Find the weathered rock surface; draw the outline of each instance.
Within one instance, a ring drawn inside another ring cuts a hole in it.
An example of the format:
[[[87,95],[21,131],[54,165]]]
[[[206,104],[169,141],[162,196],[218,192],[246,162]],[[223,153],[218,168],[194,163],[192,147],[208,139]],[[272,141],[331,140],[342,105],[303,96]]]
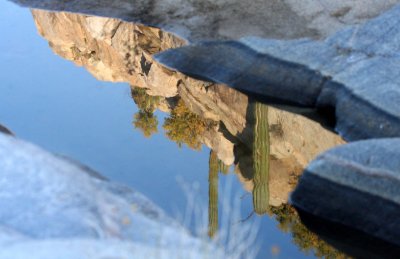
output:
[[[301,210],[324,219],[347,226],[375,237],[400,246],[400,224],[399,220],[400,214],[400,162],[399,157],[400,138],[361,141],[352,143],[335,148],[321,155],[308,166],[303,174],[295,191],[291,196],[291,203]]]
[[[289,41],[269,40],[258,38],[244,38],[239,41],[211,42],[201,43],[167,51],[156,55],[156,60],[174,69],[195,77],[229,85],[237,89],[263,96],[277,102],[326,110],[334,109],[337,121],[336,130],[348,140],[389,137],[398,137],[400,133],[400,89],[399,81],[400,52],[400,4],[382,15],[359,26],[349,27],[340,31],[323,41],[315,41],[307,39]]]
[[[219,256],[219,251],[209,244],[191,236],[183,227],[165,215],[163,211],[142,195],[128,188],[105,180],[100,176],[84,167],[53,155],[31,144],[7,135],[0,133],[0,250],[0,258],[71,258],[102,258],[107,257],[130,258],[134,257],[141,258],[157,254],[164,258],[168,258],[182,254],[183,257],[202,258],[211,254]]]
[[[74,3],[52,0],[46,1],[14,1],[25,6],[55,10],[71,11],[111,16],[152,25],[171,31],[189,40],[204,39],[235,39],[248,35],[286,39],[293,38],[332,35],[324,41],[300,40],[291,41],[265,40],[258,38],[245,38],[231,42],[204,43],[175,50],[158,55],[158,60],[167,65],[189,75],[227,84],[241,90],[263,95],[274,101],[285,102],[316,108],[325,111],[336,110],[337,129],[346,139],[351,140],[379,137],[389,137],[398,136],[399,129],[398,90],[397,81],[398,51],[399,5],[374,20],[368,20],[390,8],[398,2],[394,0],[382,1],[367,0],[354,2],[342,1],[323,1],[309,0],[304,3],[289,0],[283,1],[243,3],[239,1],[228,4],[224,1],[210,2],[198,1],[190,2],[170,1],[165,2],[125,1],[114,1],[112,5],[105,1],[95,1],[87,0]],[[119,33],[114,29],[120,25],[120,21],[102,21],[90,18],[85,22],[93,38],[101,38],[108,33],[113,37]],[[154,94],[166,89],[156,87],[160,83],[175,79],[160,73],[153,73],[164,69],[144,55],[139,58],[141,66],[147,68],[154,66],[145,79],[154,83],[152,90]],[[96,52],[86,52],[77,48],[74,55],[86,55],[96,59]],[[110,71],[101,75],[105,79],[123,80]],[[98,70],[107,70],[104,62],[98,62],[91,72]],[[176,93],[177,88],[170,88],[169,96]],[[132,63],[129,54],[123,62]],[[347,26],[366,22],[363,26]],[[109,44],[112,39],[105,39]]]
[[[377,15],[386,10],[399,1],[396,0],[360,0],[356,1],[340,0],[336,1],[322,0],[309,0],[300,2],[295,0],[279,0],[267,1],[259,0],[250,2],[237,0],[195,0],[191,1],[173,0],[164,1],[126,0],[111,1],[105,0],[82,0],[78,1],[42,0],[12,0],[18,4],[29,7],[57,11],[65,11],[117,18],[131,22],[135,22],[157,27],[174,33],[190,41],[209,39],[235,39],[246,36],[256,36],[272,38],[284,38],[317,37],[325,36],[349,24],[355,24]]]

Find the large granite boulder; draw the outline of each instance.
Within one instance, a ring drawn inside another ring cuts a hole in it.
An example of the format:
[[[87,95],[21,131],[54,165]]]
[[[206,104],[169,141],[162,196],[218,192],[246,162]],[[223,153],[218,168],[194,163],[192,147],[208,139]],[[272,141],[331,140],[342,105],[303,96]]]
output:
[[[145,256],[167,258],[179,256],[193,258],[222,256],[221,251],[205,241],[194,237],[175,221],[171,219],[159,208],[141,194],[121,185],[110,182],[88,168],[66,159],[55,156],[36,146],[8,135],[0,133],[0,258],[103,258],[107,257],[120,258],[144,258]]]
[[[307,167],[291,197],[291,203],[302,212],[346,227],[373,237],[400,248],[400,163],[399,156],[400,138],[392,139],[381,139],[361,141],[348,144],[335,148],[321,155]],[[359,254],[360,250],[351,252]],[[334,228],[338,234],[340,229]],[[352,241],[347,239],[347,243]]]
[[[239,90],[265,97],[269,101],[304,107],[309,107],[324,111],[334,111],[336,118],[336,131],[349,140],[400,136],[400,85],[399,80],[400,54],[400,4],[382,15],[361,25],[345,28],[323,41],[316,41],[308,39],[290,40],[270,40],[253,37],[243,38],[238,41],[205,42],[167,51],[156,55],[156,60],[169,67],[194,77],[229,85]]]
[[[267,1],[261,0],[250,1],[234,0],[194,0],[190,1],[174,0],[154,0],[150,1],[142,0],[87,0],[73,1],[51,0],[11,0],[21,5],[36,8],[58,11],[65,11],[117,18],[127,21],[153,26],[173,33],[192,42],[207,39],[217,40],[226,39],[235,39],[246,36],[255,36],[275,38],[324,37],[347,25],[359,23],[377,15],[393,6],[399,0],[359,0],[355,1],[341,0],[334,1],[326,0],[271,0]]]

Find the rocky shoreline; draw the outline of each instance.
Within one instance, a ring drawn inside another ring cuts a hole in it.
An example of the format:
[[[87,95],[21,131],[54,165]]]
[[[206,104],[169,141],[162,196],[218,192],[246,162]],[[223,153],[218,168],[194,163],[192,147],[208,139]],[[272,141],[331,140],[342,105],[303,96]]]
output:
[[[334,122],[333,129],[350,143],[325,152],[328,148],[345,142],[306,118],[273,108],[267,111],[270,125],[279,124],[279,118],[285,118],[281,128],[287,137],[282,149],[271,140],[270,150],[264,153],[283,161],[289,158],[305,169],[300,181],[291,197],[291,203],[305,213],[363,233],[399,247],[398,208],[398,180],[400,169],[398,162],[400,129],[400,55],[400,6],[397,1],[363,1],[349,6],[343,1],[331,2],[310,0],[302,7],[292,1],[272,1],[272,6],[263,5],[259,0],[242,9],[243,2],[238,1],[223,9],[219,8],[225,1],[213,3],[198,1],[183,3],[177,0],[162,3],[152,0],[152,4],[142,1],[97,1],[85,0],[77,4],[54,0],[40,1],[15,1],[28,7],[59,11],[77,12],[87,14],[51,13],[34,9],[33,14],[40,32],[57,54],[87,68],[94,76],[102,80],[126,82],[135,87],[145,88],[148,95],[164,97],[164,109],[173,110],[174,106],[167,100],[178,95],[193,112],[215,122],[202,141],[215,151],[218,158],[228,164],[234,163],[234,146],[241,142],[245,146],[258,137],[247,133],[248,113],[251,102],[248,96],[229,87],[251,95],[258,100],[301,113],[323,114]],[[155,28],[123,22],[117,19],[92,17],[86,15],[106,16],[157,27],[175,34],[180,38]],[[313,139],[317,147],[305,147],[300,140],[304,134]],[[274,12],[274,7],[281,12],[273,16],[276,23],[271,26],[265,11]],[[302,134],[296,134],[303,123],[314,126],[303,128]],[[74,26],[64,27],[65,21],[72,22]],[[181,4],[181,9],[173,8],[176,3]],[[229,135],[236,139],[229,142]]]

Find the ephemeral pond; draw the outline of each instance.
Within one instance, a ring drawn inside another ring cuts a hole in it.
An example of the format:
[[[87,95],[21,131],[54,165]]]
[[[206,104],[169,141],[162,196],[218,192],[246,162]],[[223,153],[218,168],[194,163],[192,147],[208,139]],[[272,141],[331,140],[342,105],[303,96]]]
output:
[[[129,84],[132,98],[138,109],[132,116],[132,130],[148,139],[143,145],[152,145],[151,139],[159,134],[176,143],[176,148],[183,152],[188,152],[186,148],[207,151],[209,159],[204,166],[209,168],[198,175],[203,179],[201,188],[208,190],[208,232],[211,237],[217,234],[221,227],[219,223],[223,210],[219,205],[224,193],[219,191],[219,187],[232,175],[239,184],[240,188],[232,191],[249,194],[246,198],[251,205],[242,217],[250,221],[260,217],[269,222],[264,225],[275,224],[275,233],[279,228],[292,236],[293,245],[300,251],[311,251],[320,256],[338,253],[320,241],[302,226],[294,209],[287,205],[288,198],[305,166],[318,154],[332,147],[345,143],[340,137],[308,118],[263,104],[246,95],[224,85],[205,82],[189,78],[179,73],[168,70],[153,60],[152,55],[164,50],[181,46],[186,44],[177,37],[154,28],[119,21],[115,19],[47,11],[33,10],[32,14],[39,34],[46,40],[54,53],[76,65],[83,67],[98,80],[110,82],[120,82]],[[261,230],[257,241],[262,247],[259,257],[264,258],[270,251],[264,248],[264,242],[273,242],[272,236],[263,241],[263,237],[272,235]],[[155,177],[151,181],[156,194],[158,181],[164,181]],[[300,235],[308,235],[309,240],[300,240]],[[163,170],[163,165],[159,164],[154,170]],[[271,245],[271,250],[276,252],[278,245]],[[310,248],[304,245],[312,240],[313,244]],[[180,189],[178,182],[172,188]],[[160,117],[158,110],[166,115]],[[149,170],[147,177],[153,178]],[[180,161],[179,163],[190,163],[190,161]],[[133,167],[136,161],[132,158]],[[280,246],[279,251],[286,248]]]
[[[157,209],[145,211],[145,198],[134,210],[146,213],[160,225],[183,225],[191,235],[204,238],[211,243],[217,239],[233,255],[234,248],[240,247],[234,258],[304,258],[313,257],[346,258],[345,254],[330,246],[303,225],[297,212],[287,201],[307,165],[319,155],[329,149],[346,143],[329,125],[311,119],[315,115],[311,109],[299,109],[293,114],[287,106],[264,104],[263,100],[221,84],[202,81],[168,69],[156,61],[153,55],[162,51],[187,45],[187,41],[157,28],[126,22],[117,19],[63,12],[53,12],[36,9],[21,9],[9,3],[3,3],[5,9],[16,14],[7,16],[7,22],[0,24],[0,28],[10,31],[12,26],[18,27],[18,32],[0,41],[3,52],[0,56],[0,67],[4,68],[0,100],[0,122],[19,138],[33,143],[61,157],[79,161],[109,180],[127,186],[149,198]],[[352,24],[365,19],[347,10],[336,10],[338,16],[348,17],[344,23]],[[331,32],[316,25],[316,20],[312,28],[304,29],[309,37],[320,37]],[[125,216],[121,226],[132,226],[132,233],[140,236],[130,218]],[[129,241],[130,227],[126,228],[118,238]],[[292,11],[302,13],[301,8],[292,1]],[[112,224],[106,225],[109,233],[117,233]],[[199,240],[188,239],[183,245],[194,244]],[[235,240],[236,231],[242,234],[241,239]],[[199,224],[204,232],[198,233]],[[103,206],[101,212],[110,211]],[[137,227],[138,231],[144,231],[144,227]]]

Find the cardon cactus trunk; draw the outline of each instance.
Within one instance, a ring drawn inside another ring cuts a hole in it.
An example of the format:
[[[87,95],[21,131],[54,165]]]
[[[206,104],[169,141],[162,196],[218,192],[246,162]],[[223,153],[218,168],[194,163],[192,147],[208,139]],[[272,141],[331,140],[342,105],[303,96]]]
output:
[[[269,157],[270,153],[269,138],[268,111],[268,106],[258,102],[253,105],[254,109],[255,123],[254,128],[253,155],[253,162],[254,176],[253,180],[254,184],[253,193],[253,204],[255,213],[261,215],[267,213],[269,210]]]
[[[209,218],[208,233],[209,237],[211,238],[215,235],[218,230],[218,181],[219,165],[219,161],[215,152],[211,151],[209,161],[209,199],[208,220]]]

